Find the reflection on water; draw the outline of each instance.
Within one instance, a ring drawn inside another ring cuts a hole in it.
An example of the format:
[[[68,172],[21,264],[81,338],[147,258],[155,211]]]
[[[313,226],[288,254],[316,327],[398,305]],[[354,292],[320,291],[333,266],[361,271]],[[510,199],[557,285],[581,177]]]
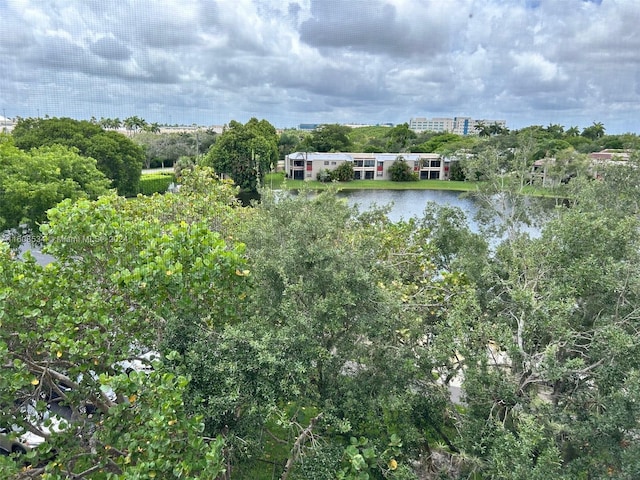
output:
[[[390,205],[391,209],[388,216],[391,221],[407,220],[412,217],[422,217],[429,202],[433,202],[439,205],[446,205],[459,208],[465,214],[470,229],[475,232],[480,232],[480,227],[475,218],[479,208],[472,197],[464,196],[462,192],[439,190],[351,190],[339,192],[339,196],[345,198],[350,205],[356,205],[360,211],[365,211],[374,206],[380,207]],[[521,225],[521,229],[533,237],[539,237],[540,229],[534,226]],[[499,239],[493,239],[493,243]]]
[[[391,205],[391,210],[388,215],[391,221],[406,220],[412,217],[422,217],[426,206],[430,202],[434,202],[440,205],[448,205],[460,208],[465,214],[470,222],[472,221],[477,211],[477,207],[471,198],[461,198],[461,192],[438,190],[350,190],[348,191],[341,191],[338,195],[347,199],[349,205],[357,205],[361,211],[365,211],[375,205],[380,206]]]

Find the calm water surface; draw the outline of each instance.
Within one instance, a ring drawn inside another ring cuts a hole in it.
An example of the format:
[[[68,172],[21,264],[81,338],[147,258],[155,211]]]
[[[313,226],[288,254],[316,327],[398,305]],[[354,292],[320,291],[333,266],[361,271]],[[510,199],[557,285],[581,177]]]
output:
[[[459,208],[466,214],[467,218],[471,223],[478,209],[471,198],[461,198],[461,192],[437,190],[351,190],[340,192],[339,196],[347,199],[349,205],[357,205],[360,210],[364,211],[374,206],[392,206],[388,217],[393,221],[406,220],[412,217],[421,217],[428,203],[433,202],[443,205],[448,205]]]
[[[388,215],[389,219],[393,221],[406,220],[412,217],[422,217],[429,202],[434,202],[440,205],[447,205],[461,209],[467,219],[470,230],[477,233],[482,229],[474,219],[479,208],[472,198],[464,197],[462,192],[435,190],[350,190],[341,192],[337,195],[347,199],[349,205],[357,205],[360,211],[365,211],[374,206],[383,206],[390,205],[391,209]],[[520,229],[533,237],[539,237],[541,231],[539,227],[522,225]],[[490,243],[494,245],[501,239],[493,238]]]

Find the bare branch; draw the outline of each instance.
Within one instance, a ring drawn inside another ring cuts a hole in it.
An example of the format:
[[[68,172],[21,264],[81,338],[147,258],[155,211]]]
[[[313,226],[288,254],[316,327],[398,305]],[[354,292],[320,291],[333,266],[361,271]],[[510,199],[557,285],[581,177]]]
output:
[[[290,472],[290,470],[297,459],[300,453],[301,447],[308,437],[312,437],[313,435],[312,431],[316,423],[322,418],[323,414],[321,413],[315,417],[310,420],[310,424],[302,431],[294,443],[280,480],[286,480]]]

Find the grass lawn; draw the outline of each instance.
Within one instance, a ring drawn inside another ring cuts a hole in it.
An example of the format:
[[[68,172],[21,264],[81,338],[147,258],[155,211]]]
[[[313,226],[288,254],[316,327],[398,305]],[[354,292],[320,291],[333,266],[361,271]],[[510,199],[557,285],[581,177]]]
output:
[[[476,189],[476,184],[472,182],[432,180],[423,180],[408,182],[396,182],[388,180],[356,180],[349,182],[334,182],[324,183],[317,181],[293,180],[284,178],[284,173],[271,173],[266,175],[265,180],[265,186],[274,189],[281,189],[285,186],[290,189],[298,189],[305,185],[313,189],[322,189],[332,186],[336,186],[342,190],[376,189],[381,190],[440,190],[467,191]]]
[[[324,183],[317,181],[311,181],[285,179],[284,173],[271,173],[266,175],[265,180],[265,187],[273,189],[282,189],[285,187],[292,190],[297,190],[305,186],[313,190],[319,190],[334,186],[341,190],[359,190],[363,189],[374,190],[443,190],[464,192],[477,190],[481,182],[446,181],[440,180],[424,180],[404,182],[396,182],[388,180],[354,180],[350,182],[334,182]],[[558,198],[558,193],[536,186],[526,186],[521,190],[523,194],[534,197],[541,197]]]

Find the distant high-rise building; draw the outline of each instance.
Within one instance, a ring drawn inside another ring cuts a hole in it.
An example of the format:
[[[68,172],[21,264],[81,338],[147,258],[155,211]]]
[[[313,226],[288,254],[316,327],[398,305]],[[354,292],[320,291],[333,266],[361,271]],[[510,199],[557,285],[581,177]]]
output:
[[[423,117],[410,118],[409,124],[409,128],[416,132],[422,132],[429,131],[439,133],[454,133],[460,135],[476,135],[480,132],[476,127],[481,124],[488,126],[496,124],[502,128],[506,128],[506,120],[501,120],[473,119],[469,117],[437,118],[430,119]]]
[[[315,130],[321,126],[321,124],[313,123],[300,123],[298,127],[299,130],[307,131],[311,131]]]

